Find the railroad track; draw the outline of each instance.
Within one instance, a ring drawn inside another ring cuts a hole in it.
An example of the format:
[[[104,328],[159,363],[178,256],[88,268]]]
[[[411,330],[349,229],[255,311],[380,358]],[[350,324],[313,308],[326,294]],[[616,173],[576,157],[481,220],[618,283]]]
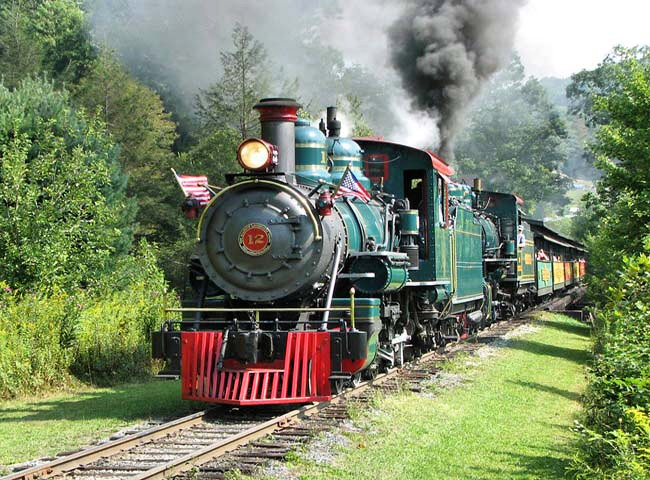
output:
[[[290,451],[313,436],[317,432],[336,425],[347,417],[348,403],[365,404],[374,396],[373,390],[392,391],[403,389],[421,391],[422,382],[432,378],[440,363],[459,353],[474,351],[525,322],[522,318],[500,322],[478,333],[473,341],[453,343],[444,354],[430,352],[401,368],[395,368],[336,396],[329,402],[319,402],[289,411],[277,412],[216,408],[196,413],[96,446],[5,476],[0,480],[65,479],[85,480],[96,479],[108,480],[121,479],[135,480],[177,478],[223,479],[228,471],[236,469],[244,473],[251,473],[259,466],[273,459],[281,459]],[[198,464],[200,477],[196,477]],[[549,308],[548,304],[537,308]]]
[[[283,460],[289,452],[296,450],[319,434],[340,427],[341,423],[349,419],[349,406],[353,404],[356,409],[362,408],[372,401],[377,391],[388,394],[406,390],[420,394],[426,387],[425,383],[431,380],[439,369],[440,364],[461,353],[470,353],[500,338],[520,325],[527,323],[527,319],[522,317],[508,322],[500,322],[481,332],[469,342],[458,342],[453,344],[442,354],[431,352],[426,354],[402,368],[393,370],[336,397],[313,414],[305,417],[298,423],[291,424],[278,432],[202,464],[198,468],[174,477],[174,480],[228,480],[228,472],[236,471],[248,475],[255,475],[259,470],[274,460]]]

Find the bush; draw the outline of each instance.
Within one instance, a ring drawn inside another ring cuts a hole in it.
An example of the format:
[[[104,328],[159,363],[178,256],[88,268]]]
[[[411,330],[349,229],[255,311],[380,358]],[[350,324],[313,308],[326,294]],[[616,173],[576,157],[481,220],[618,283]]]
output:
[[[0,372],[0,398],[7,398],[65,386],[71,382],[70,372],[85,380],[101,384],[124,382],[151,374],[150,335],[164,319],[164,309],[175,304],[175,296],[167,291],[163,275],[156,265],[155,254],[152,248],[143,243],[135,254],[121,259],[115,271],[101,281],[100,286],[91,291],[81,291],[71,296],[59,289],[46,293],[19,294],[13,291],[5,284],[0,283]]]
[[[144,243],[137,254],[121,261],[116,271],[105,279],[102,288],[92,297],[88,297],[79,318],[76,329],[76,347],[72,369],[77,374],[96,383],[110,383],[140,376],[151,373],[150,337],[152,332],[163,322],[165,308],[174,302],[174,297],[166,291],[166,284],[163,274],[157,267],[154,252]]]
[[[595,360],[591,369],[589,386],[585,396],[583,425],[579,427],[581,438],[581,450],[573,466],[577,478],[637,479],[650,478],[650,361],[650,255],[650,237],[645,243],[645,253],[623,260],[623,270],[617,282],[607,290],[608,296],[598,315],[596,330]]]
[[[0,398],[6,398],[40,389],[57,387],[68,383],[68,370],[72,357],[72,352],[64,347],[67,329],[75,312],[73,300],[60,290],[49,296],[38,294],[21,295],[10,290],[6,284],[0,284],[1,291],[0,296]]]

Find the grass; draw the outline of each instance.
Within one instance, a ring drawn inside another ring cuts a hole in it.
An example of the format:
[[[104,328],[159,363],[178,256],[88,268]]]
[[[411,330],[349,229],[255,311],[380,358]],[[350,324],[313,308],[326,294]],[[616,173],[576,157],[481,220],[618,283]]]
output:
[[[69,393],[52,395],[37,399],[0,402],[0,472],[3,465],[9,465],[79,447],[105,437],[122,428],[153,418],[188,413],[198,405],[181,401],[179,381],[152,380],[109,388],[83,388]]]
[[[350,441],[341,448],[336,465],[324,465],[301,459],[292,462],[290,469],[300,479],[324,479],[335,478],[359,480],[381,478],[416,479],[562,479],[572,454],[573,436],[570,429],[580,408],[579,399],[585,385],[584,367],[589,358],[589,329],[562,315],[542,314],[540,322],[541,329],[537,332],[510,340],[495,356],[485,358],[456,359],[450,367],[453,372],[464,375],[463,385],[449,390],[438,389],[434,398],[406,393],[382,399],[377,409],[362,419],[362,433],[346,433]]]

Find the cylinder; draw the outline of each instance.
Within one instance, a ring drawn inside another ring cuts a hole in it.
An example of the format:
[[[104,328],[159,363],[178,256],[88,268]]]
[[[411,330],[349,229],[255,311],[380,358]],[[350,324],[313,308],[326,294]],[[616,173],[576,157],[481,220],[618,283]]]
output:
[[[400,250],[407,254],[409,259],[409,263],[408,270],[415,270],[419,269],[419,246],[417,242],[417,239],[419,235],[419,214],[418,210],[403,210],[399,212],[400,224]]]
[[[293,174],[295,171],[295,123],[298,119],[297,112],[300,106],[295,100],[286,98],[267,98],[262,100],[253,107],[259,112],[262,132],[262,139],[274,145],[278,148],[278,163],[276,170],[280,172]]]
[[[363,277],[354,281],[354,286],[364,293],[396,292],[402,289],[408,280],[407,263],[395,264],[386,258],[376,257],[362,257],[356,259],[350,268],[350,273],[372,273],[373,277]]]
[[[407,254],[409,262],[408,270],[419,270],[419,249],[420,247],[416,244],[405,244],[400,246],[400,250]]]
[[[474,190],[478,191],[482,191],[482,180],[479,178],[474,178],[473,182],[474,184]]]
[[[327,122],[328,136],[332,137],[336,137],[340,136],[341,126],[341,122],[336,119],[337,111],[337,107],[330,106],[332,107],[327,107]]]

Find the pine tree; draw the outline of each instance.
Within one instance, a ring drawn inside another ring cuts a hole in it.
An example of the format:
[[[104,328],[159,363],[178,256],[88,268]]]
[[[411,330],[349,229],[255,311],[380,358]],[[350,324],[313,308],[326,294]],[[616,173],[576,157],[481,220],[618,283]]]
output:
[[[228,127],[238,131],[241,139],[256,135],[259,128],[257,114],[253,110],[253,106],[268,92],[269,77],[266,52],[262,44],[252,36],[247,27],[237,23],[233,30],[232,36],[233,42],[233,51],[221,52],[220,57],[224,72],[221,79],[200,94],[197,99],[197,112],[204,128],[209,132]]]
[[[145,236],[148,241],[164,243],[178,235],[178,203],[182,197],[169,168],[176,166],[176,158],[171,149],[176,136],[175,125],[171,119],[171,114],[165,111],[162,101],[158,95],[132,77],[109,52],[103,52],[89,73],[75,88],[74,101],[90,112],[98,112],[120,148],[120,163],[129,177],[127,194],[137,199],[138,208],[136,236]]]

